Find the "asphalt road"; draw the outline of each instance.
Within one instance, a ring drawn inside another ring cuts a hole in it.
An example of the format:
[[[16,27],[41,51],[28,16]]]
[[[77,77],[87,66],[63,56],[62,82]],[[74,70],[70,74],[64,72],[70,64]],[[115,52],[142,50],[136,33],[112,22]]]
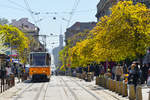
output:
[[[86,82],[77,78],[70,77],[64,76],[52,76],[50,82],[39,82],[33,83],[29,80],[24,82],[25,83],[20,83],[18,84],[14,87],[1,94],[0,95],[0,100],[127,100],[129,99],[120,97],[117,95],[95,85],[94,81],[92,82]]]

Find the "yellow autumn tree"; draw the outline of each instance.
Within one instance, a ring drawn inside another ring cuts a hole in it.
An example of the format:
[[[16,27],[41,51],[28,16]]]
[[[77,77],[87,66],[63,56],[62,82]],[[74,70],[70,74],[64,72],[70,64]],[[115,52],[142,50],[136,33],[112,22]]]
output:
[[[144,4],[138,3],[134,5],[132,1],[121,1],[119,2],[111,8],[112,14],[109,16],[105,16],[100,19],[101,20],[97,25],[92,31],[94,36],[93,40],[98,41],[96,42],[95,43],[94,52],[95,57],[100,61],[106,60],[113,61],[118,61],[123,60],[127,58],[138,58],[144,55],[146,51],[147,47],[149,47],[150,45],[150,11]]]
[[[5,41],[4,39],[5,43],[10,43],[11,48],[17,50],[18,54],[19,54],[19,58],[20,58],[22,63],[25,63],[27,60],[27,55],[24,54],[27,52],[25,52],[29,47],[29,39],[25,36],[26,35],[17,28],[12,26],[6,25],[2,26],[1,24],[0,27],[0,34],[3,34],[5,37]]]
[[[63,63],[63,67],[67,67],[66,68],[68,67],[73,68],[78,67],[83,65],[81,63],[82,61],[78,50],[81,49],[78,47],[83,47],[79,45],[79,41],[80,42],[87,38],[89,31],[90,30],[86,30],[83,32],[79,32],[79,33],[74,35],[74,36],[68,39],[68,45],[65,46],[64,49],[59,52],[59,58],[62,62]]]

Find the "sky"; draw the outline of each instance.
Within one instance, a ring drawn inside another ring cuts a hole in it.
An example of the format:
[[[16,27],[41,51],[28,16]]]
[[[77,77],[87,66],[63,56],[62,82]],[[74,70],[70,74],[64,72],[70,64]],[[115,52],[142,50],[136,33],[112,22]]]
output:
[[[67,28],[74,24],[76,22],[90,22],[94,21],[96,22],[97,20],[95,16],[97,9],[96,7],[98,3],[101,0],[0,0],[0,18],[5,18],[9,20],[10,23],[12,19],[16,19],[18,20],[21,18],[28,18],[30,22],[31,22],[36,25],[40,28],[40,35],[48,35],[52,34],[56,35],[63,34],[63,36]],[[50,52],[53,48],[58,46],[58,36],[50,36],[48,37],[47,38],[47,48],[48,48]],[[70,13],[71,12],[72,12],[73,11],[72,17]],[[31,13],[32,11],[32,15]],[[69,20],[70,18],[70,22]]]

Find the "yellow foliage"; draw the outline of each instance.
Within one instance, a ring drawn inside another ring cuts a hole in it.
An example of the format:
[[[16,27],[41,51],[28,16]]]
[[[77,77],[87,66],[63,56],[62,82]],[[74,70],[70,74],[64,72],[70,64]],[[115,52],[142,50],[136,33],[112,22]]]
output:
[[[68,48],[63,50],[64,54],[66,54],[65,58],[67,63],[70,63],[72,67],[73,66],[77,67],[81,66],[83,67],[92,62],[99,62],[108,60],[109,61],[119,61],[124,60],[127,58],[135,58],[140,57],[146,53],[147,46],[148,47],[150,47],[150,9],[146,8],[146,6],[140,3],[138,3],[134,5],[132,1],[121,1],[114,5],[111,9],[112,14],[111,15],[102,17],[95,27],[90,31],[86,39],[84,39],[81,41],[77,41],[79,39],[75,38],[72,40],[76,41],[75,44],[76,45],[65,47]]]

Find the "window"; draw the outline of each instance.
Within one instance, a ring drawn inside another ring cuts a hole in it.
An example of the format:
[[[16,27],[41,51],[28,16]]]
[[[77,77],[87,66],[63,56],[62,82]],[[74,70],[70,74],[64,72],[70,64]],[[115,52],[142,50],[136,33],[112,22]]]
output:
[[[30,55],[30,65],[33,66],[45,66],[45,65],[49,66],[50,64],[51,59],[49,54],[47,53],[33,53],[31,54]]]

